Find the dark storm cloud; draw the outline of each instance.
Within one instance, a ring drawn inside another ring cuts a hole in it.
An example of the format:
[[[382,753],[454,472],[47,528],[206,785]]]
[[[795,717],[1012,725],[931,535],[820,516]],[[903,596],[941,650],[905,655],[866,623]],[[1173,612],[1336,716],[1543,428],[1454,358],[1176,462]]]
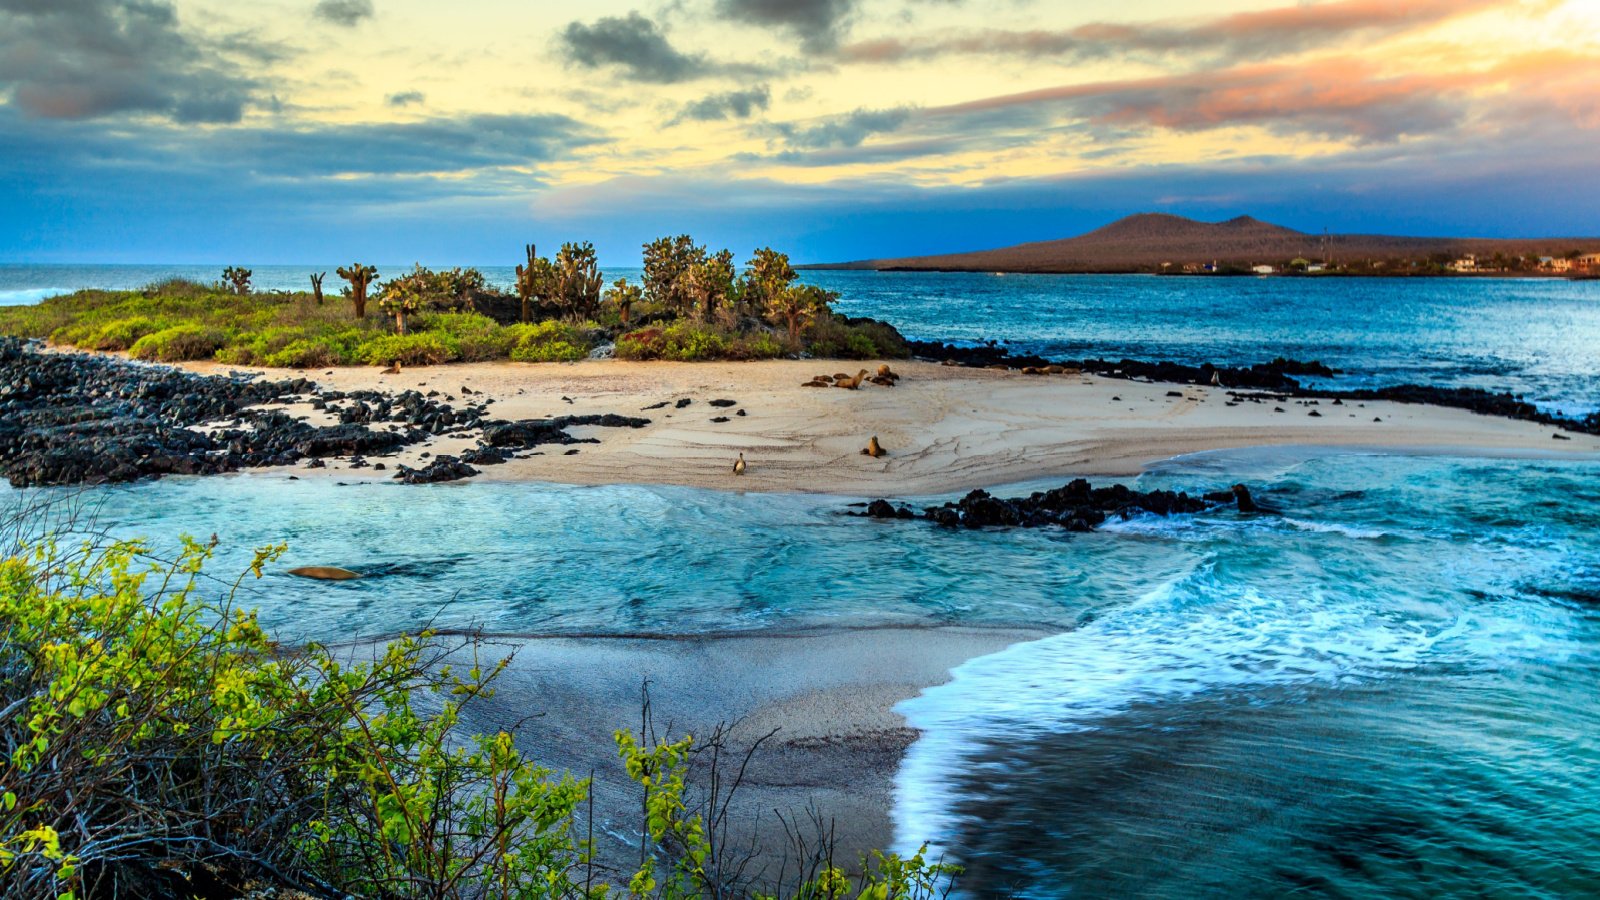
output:
[[[683,121],[714,121],[732,119],[748,119],[758,111],[766,110],[770,106],[771,93],[768,85],[763,84],[747,89],[711,94],[686,104],[674,119],[673,124]]]
[[[856,0],[717,0],[716,11],[722,18],[748,25],[784,31],[800,39],[803,48],[813,51],[829,50],[837,45],[856,9]]]
[[[1147,23],[1131,24],[1098,22],[1062,30],[980,30],[913,37],[892,37],[859,42],[839,49],[842,60],[866,63],[892,63],[904,60],[969,54],[1086,59],[1109,57],[1186,55],[1211,61],[1234,62],[1288,55],[1357,36],[1371,38],[1414,30],[1493,7],[1510,5],[1511,0],[1414,0],[1402,4],[1386,0],[1338,0],[1326,3],[1288,6],[1230,15],[1194,24]]]
[[[374,16],[375,10],[371,0],[319,0],[313,10],[314,16],[330,23],[344,27],[353,27],[361,22]]]
[[[238,34],[218,43],[184,30],[172,5],[156,0],[0,0],[0,90],[9,91],[11,102],[34,117],[80,120],[120,113],[145,113],[165,116],[180,122],[238,122],[258,86],[228,49],[243,42]]]
[[[656,23],[635,10],[624,16],[604,17],[591,24],[573,21],[560,33],[560,41],[566,55],[575,64],[588,68],[614,67],[632,80],[654,83],[671,83],[689,80],[710,74],[718,68],[702,56],[685,54],[674,47]]]

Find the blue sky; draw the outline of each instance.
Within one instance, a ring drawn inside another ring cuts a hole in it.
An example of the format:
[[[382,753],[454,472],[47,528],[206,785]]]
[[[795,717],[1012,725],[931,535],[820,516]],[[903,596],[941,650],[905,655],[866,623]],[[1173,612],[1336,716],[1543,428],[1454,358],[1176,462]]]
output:
[[[1587,0],[1379,0],[1063,3],[1040,0],[669,0],[663,4],[286,0],[249,4],[147,0],[0,0],[0,261],[266,263],[338,258],[486,265],[516,261],[524,243],[593,240],[612,265],[634,264],[641,241],[676,231],[741,252],[770,243],[807,262],[961,250],[1072,235],[1133,212],[1162,211],[1215,219],[1247,214],[1305,230],[1492,236],[1599,235],[1600,4]]]

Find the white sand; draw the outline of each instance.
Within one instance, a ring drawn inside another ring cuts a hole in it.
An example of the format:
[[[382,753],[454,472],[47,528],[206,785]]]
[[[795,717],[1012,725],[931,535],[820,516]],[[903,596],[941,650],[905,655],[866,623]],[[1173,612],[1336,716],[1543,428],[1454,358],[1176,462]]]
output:
[[[568,457],[560,447],[545,448],[545,454],[483,469],[482,480],[672,484],[752,491],[790,491],[869,495],[935,493],[1056,476],[1134,474],[1151,461],[1199,451],[1262,445],[1348,446],[1482,454],[1600,455],[1600,438],[1580,434],[1558,442],[1549,427],[1444,408],[1401,404],[1229,403],[1226,389],[1081,376],[1036,376],[917,363],[891,363],[904,379],[893,389],[869,384],[856,391],[800,387],[813,376],[860,368],[836,361],[776,361],[753,363],[681,363],[596,360],[570,364],[477,363],[410,369],[398,376],[381,376],[376,368],[346,368],[308,373],[327,389],[438,390],[463,402],[463,385],[492,397],[491,417],[510,419],[607,412],[649,417],[653,424],[643,429],[576,428],[575,434],[601,439]],[[421,453],[456,453],[476,442],[441,437],[396,458],[415,466]],[[319,472],[346,480],[389,476],[334,463]],[[889,455],[875,460],[859,452],[875,434]],[[645,405],[690,397],[691,406],[640,411]],[[750,465],[746,476],[735,479],[730,468],[741,451]],[[716,410],[707,400],[735,399],[737,406]],[[194,371],[225,371],[215,364],[191,364]],[[261,369],[273,378],[305,373]]]

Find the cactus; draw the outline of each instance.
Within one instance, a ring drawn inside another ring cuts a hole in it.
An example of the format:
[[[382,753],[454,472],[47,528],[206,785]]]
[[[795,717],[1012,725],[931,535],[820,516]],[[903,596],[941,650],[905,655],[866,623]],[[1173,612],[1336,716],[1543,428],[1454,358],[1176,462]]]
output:
[[[310,280],[312,285],[315,304],[319,306],[323,305],[324,298],[322,285],[327,272],[310,274]]]
[[[368,289],[378,274],[375,267],[357,263],[347,267],[338,268],[335,273],[350,283],[346,292],[353,302],[355,318],[365,318],[367,295]]]
[[[246,295],[250,293],[251,285],[252,271],[243,267],[229,266],[222,273],[223,280],[229,284],[234,293],[241,295]]]
[[[555,282],[553,293],[555,301],[573,318],[580,319],[591,316],[598,305],[603,284],[603,276],[598,267],[596,254],[592,243],[564,243],[554,262]]]
[[[555,274],[550,260],[537,257],[535,244],[527,244],[526,248],[527,264],[516,266],[516,285],[521,304],[521,321],[526,324],[532,320],[532,305],[536,300],[541,301],[548,299],[551,295],[555,285]]]

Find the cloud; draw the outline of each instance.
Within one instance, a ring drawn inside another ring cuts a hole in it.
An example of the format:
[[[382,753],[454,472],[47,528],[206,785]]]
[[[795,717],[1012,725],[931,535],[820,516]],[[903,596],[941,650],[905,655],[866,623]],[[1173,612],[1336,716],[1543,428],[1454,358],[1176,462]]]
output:
[[[427,98],[423,92],[415,90],[410,90],[389,95],[385,99],[386,104],[391,107],[401,108],[413,105],[422,105]]]
[[[747,119],[760,110],[766,110],[770,105],[771,93],[768,85],[760,84],[748,89],[711,94],[686,104],[670,124],[677,124],[683,121],[716,121],[730,119]]]
[[[238,61],[238,35],[216,43],[182,29],[174,7],[158,0],[0,0],[0,90],[9,90],[11,102],[34,117],[81,120],[121,113],[157,114],[181,122],[227,123],[239,121],[259,86]]]
[[[703,56],[685,54],[674,48],[655,22],[634,10],[623,17],[603,17],[591,25],[575,21],[568,24],[559,38],[570,61],[587,68],[615,67],[632,80],[655,83],[674,83],[704,76],[715,69]]]
[[[1230,15],[1193,24],[1159,22],[1138,24],[1092,23],[1065,30],[1007,30],[985,29],[912,38],[890,37],[859,42],[840,48],[839,57],[848,62],[887,63],[952,55],[996,55],[1090,59],[1136,55],[1164,56],[1182,54],[1186,57],[1235,62],[1284,56],[1354,37],[1371,38],[1415,30],[1497,6],[1510,5],[1514,0],[1337,0],[1325,3],[1296,5]]]
[[[1489,68],[1388,75],[1369,63],[1353,58],[1320,59],[1304,63],[1254,64],[1207,72],[1060,86],[928,109],[922,114],[951,131],[1033,129],[1070,122],[1120,129],[1163,129],[1188,132],[1256,124],[1283,133],[1306,133],[1373,143],[1444,132],[1499,104],[1518,109],[1565,110],[1571,119],[1582,119],[1568,92],[1572,87],[1600,76],[1600,59],[1574,54],[1542,53],[1515,58]],[[1490,96],[1474,103],[1474,95],[1482,91]]]
[[[347,28],[354,27],[364,20],[371,18],[376,14],[372,0],[319,0],[313,10],[314,16],[327,22]]]
[[[797,150],[816,150],[839,147],[855,147],[874,134],[896,131],[911,118],[912,110],[909,106],[885,109],[871,109],[861,108],[845,114],[815,121],[811,124],[779,123],[772,127],[789,148]]]
[[[804,48],[811,51],[829,50],[836,46],[856,9],[856,0],[717,0],[716,11],[722,18],[743,24],[785,31],[799,38]]]

